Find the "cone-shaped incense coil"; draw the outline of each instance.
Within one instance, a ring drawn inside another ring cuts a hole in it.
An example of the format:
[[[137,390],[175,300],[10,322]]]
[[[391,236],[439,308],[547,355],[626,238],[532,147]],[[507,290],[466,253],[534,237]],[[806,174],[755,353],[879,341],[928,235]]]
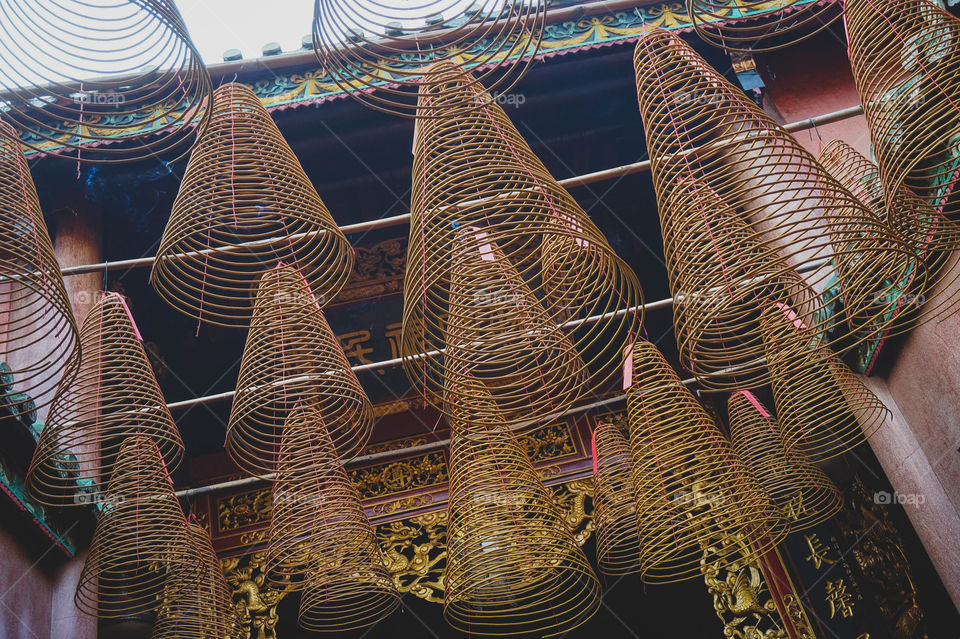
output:
[[[278,587],[289,590],[303,590],[300,611],[300,626],[315,631],[343,631],[369,626],[392,612],[400,602],[399,594],[387,569],[373,529],[364,513],[357,491],[346,472],[316,410],[307,406],[299,406],[290,414],[283,436],[273,494],[273,510],[270,528],[267,567],[268,578]]]
[[[151,639],[247,639],[247,629],[242,626],[220,563],[213,549],[209,533],[195,521],[188,521],[187,528],[191,543],[181,557],[170,568],[162,599],[157,608],[157,617]]]
[[[468,393],[481,388],[484,397],[492,396],[503,420],[512,425],[525,425],[531,429],[540,423],[538,419],[564,411],[581,395],[586,376],[582,362],[570,340],[551,318],[498,246],[480,229],[465,228],[455,235],[447,321],[444,333],[446,348],[443,358],[449,391],[469,394],[445,398],[448,404],[456,402],[469,404],[478,399]],[[484,386],[464,383],[468,379],[482,380]]]
[[[118,453],[131,435],[146,437],[156,445],[166,467],[172,472],[180,463],[184,450],[183,442],[159,388],[135,324],[123,297],[115,293],[106,293],[92,306],[80,330],[81,360],[78,374],[74,380],[61,383],[37,445],[27,478],[27,487],[39,502],[55,506],[85,506],[99,499],[104,486],[110,484]]]
[[[637,510],[633,482],[630,445],[627,438],[615,424],[607,422],[598,423],[593,435],[595,471],[594,519],[598,566],[601,572],[608,575],[628,574],[640,571],[640,540],[638,534]]]
[[[251,471],[273,471],[288,414],[300,403],[312,405],[343,458],[354,456],[369,438],[373,422],[372,406],[349,364],[340,344],[327,323],[323,313],[298,272],[289,266],[279,265],[263,274],[256,299],[253,321],[246,342],[226,438],[226,449],[239,467]]]
[[[883,404],[831,350],[818,344],[801,322],[790,310],[770,305],[763,311],[764,337],[767,347],[767,363],[770,369],[776,410],[782,431],[788,443],[815,461],[821,461],[844,453],[862,443],[883,424],[887,411]]]
[[[771,497],[775,505],[782,509],[790,523],[791,533],[805,530],[832,516],[841,508],[841,497],[838,490],[822,470],[813,464],[801,450],[788,445],[777,422],[761,403],[748,391],[736,391],[728,400],[730,429],[734,449]]]
[[[0,361],[7,365],[0,373],[0,402],[9,406],[15,414],[31,413],[40,405],[48,404],[61,376],[68,381],[75,373],[79,357],[77,331],[60,270],[44,220],[28,164],[8,125],[0,124],[0,206],[4,212],[0,220]]]
[[[766,384],[767,378],[759,319],[762,303],[771,298],[789,303],[795,299],[810,301],[815,296],[792,267],[788,266],[775,252],[761,244],[758,236],[736,211],[732,210],[716,193],[702,182],[681,178],[681,183],[667,192],[659,205],[665,255],[674,303],[674,320],[676,336],[683,365],[712,388]]]
[[[701,546],[717,536],[736,535],[755,541],[754,549],[758,554],[780,542],[788,530],[783,512],[773,506],[768,496],[733,450],[730,442],[653,345],[639,340],[632,349],[632,382],[627,390],[627,401],[639,530],[641,576],[649,583],[677,581],[698,576],[700,572]]]
[[[247,86],[229,83],[214,91],[212,122],[192,154],[158,251],[151,278],[155,290],[175,309],[201,321],[228,326],[249,326],[255,286],[262,272],[279,261],[294,265],[305,277],[320,302],[329,303],[347,281],[354,263],[353,251],[261,102]]]
[[[915,325],[905,320],[918,318],[921,322],[940,318],[954,311],[958,293],[937,296],[935,300],[930,298],[934,285],[947,290],[960,274],[960,258],[953,253],[960,245],[960,224],[950,220],[904,186],[891,198],[893,205],[888,208],[883,184],[877,166],[842,140],[834,140],[823,147],[818,159],[829,172],[881,219],[886,219],[889,223],[921,258],[925,267],[902,293],[900,306],[897,311],[900,320],[896,326],[903,330]]]
[[[960,20],[926,0],[848,0],[845,15],[849,43],[848,50],[855,81],[863,106],[889,207],[893,209],[901,187],[906,186],[937,211],[956,221],[960,212],[960,81]]]
[[[829,26],[842,15],[842,3],[835,0],[828,0],[824,2],[806,2],[802,0],[781,0],[777,2],[761,0],[686,0],[686,8],[695,29],[702,38],[714,46],[730,51],[751,52],[764,52],[783,48],[804,40]]]
[[[3,117],[25,133],[23,143],[39,151],[53,151],[47,157],[63,157],[74,161],[121,162],[161,156],[176,151],[183,157],[207,125],[212,84],[207,71],[173,0],[51,0],[40,3],[29,0],[10,0],[0,14],[0,30],[9,36],[0,42],[0,84],[4,97]]]
[[[448,329],[481,314],[520,314],[521,309],[509,307],[516,301],[539,300],[544,316],[561,328],[580,355],[589,375],[587,388],[597,388],[618,375],[615,366],[631,334],[637,333],[642,320],[642,291],[630,267],[617,257],[600,231],[568,193],[553,179],[499,106],[473,82],[470,75],[452,64],[441,64],[430,70],[432,82],[421,87],[420,104],[437,106],[436,118],[418,121],[415,136],[411,229],[404,289],[405,299],[401,349],[408,378],[441,410],[445,377],[450,369],[445,356],[416,357],[420,353],[434,353],[445,348]],[[460,284],[469,288],[454,291],[455,269],[467,257],[487,274],[485,281],[467,282],[461,275]],[[552,391],[549,398],[542,387],[525,390],[530,403],[549,407],[537,418],[560,408],[563,398]],[[505,378],[513,374],[510,360],[488,361],[487,370],[500,367]],[[491,278],[491,274],[511,267],[520,279]],[[498,390],[488,377],[482,380],[499,405]],[[483,107],[461,115],[459,107],[479,102]],[[503,406],[505,421],[515,423],[510,407]],[[469,246],[479,246],[480,255],[464,253]]]
[[[363,6],[355,0],[315,0],[313,31],[314,49],[322,65],[339,88],[365,105],[396,115],[421,118],[434,116],[434,109],[416,105],[416,88],[424,82],[430,82],[432,90],[443,91],[443,80],[425,74],[430,66],[440,61],[453,59],[478,73],[474,82],[506,95],[523,75],[539,50],[544,30],[547,1],[505,2],[485,0],[473,3],[456,0],[420,0],[416,2],[390,3]],[[483,105],[477,103],[460,105],[466,111]]]
[[[445,588],[444,617],[453,628],[479,636],[533,635],[540,636],[560,635],[585,622],[595,613],[600,603],[600,586],[590,564],[566,527],[550,493],[545,488],[513,433],[504,425],[489,397],[469,405],[454,404],[451,408],[452,421],[463,420],[464,425],[452,428],[449,499],[448,556],[444,578]]]
[[[155,443],[146,436],[133,436],[126,439],[120,451],[107,488],[101,499],[102,508],[88,555],[79,579],[75,599],[77,606],[82,612],[102,618],[123,618],[151,612],[160,603],[167,575],[172,566],[182,562],[182,554],[192,547],[187,531],[184,516]]]
[[[687,188],[687,180],[699,182],[715,192],[753,228],[760,245],[779,254],[787,264],[798,270],[817,297],[809,300],[795,300],[797,311],[814,332],[823,333],[829,328],[828,343],[848,349],[883,332],[897,303],[895,294],[915,273],[917,258],[904,243],[821,167],[814,158],[786,131],[703,60],[674,33],[652,28],[642,35],[636,48],[635,61],[639,101],[652,165],[652,175],[660,209],[668,212],[675,190]],[[704,377],[701,383],[712,384],[712,379]],[[840,294],[842,307],[833,299]]]

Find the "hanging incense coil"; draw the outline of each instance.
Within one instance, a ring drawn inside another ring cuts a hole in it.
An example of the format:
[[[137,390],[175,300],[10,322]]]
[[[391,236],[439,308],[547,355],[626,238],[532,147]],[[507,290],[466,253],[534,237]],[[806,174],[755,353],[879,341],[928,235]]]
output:
[[[774,504],[784,512],[791,525],[792,534],[807,529],[834,515],[842,505],[840,493],[823,471],[812,463],[807,456],[787,443],[776,420],[749,391],[737,391],[730,396],[728,403],[730,430],[734,449],[770,496]]]
[[[0,44],[0,85],[3,91],[3,117],[23,133],[21,143],[31,148],[75,161],[114,163],[153,158],[175,152],[185,156],[208,123],[212,82],[173,0],[52,0],[41,4],[30,0],[7,0],[0,14],[0,28],[7,36]]]
[[[595,471],[594,518],[598,566],[601,572],[608,575],[622,575],[637,572],[640,568],[640,539],[638,535],[637,509],[633,481],[630,444],[623,432],[612,422],[600,422],[593,433],[593,448]]]
[[[894,209],[902,187],[908,188],[937,212],[956,222],[960,213],[960,190],[957,183],[960,178],[960,51],[956,45],[960,36],[960,20],[926,0],[851,0],[846,3],[845,17],[849,43],[848,50],[856,86],[863,105],[889,208]]]
[[[842,140],[834,140],[823,147],[818,160],[845,187],[881,219],[886,219],[922,260],[924,267],[913,280],[910,287],[902,291],[899,315],[904,321],[919,316],[921,321],[936,319],[953,312],[957,294],[937,296],[935,300],[929,298],[934,285],[946,290],[960,275],[960,265],[954,252],[960,245],[960,224],[950,220],[903,186],[890,198],[894,206],[887,208],[884,187],[877,166]],[[900,321],[900,328],[907,329],[913,326],[912,322]]]
[[[68,380],[75,375],[78,362],[78,337],[73,315],[60,270],[46,226],[28,164],[8,125],[0,123],[0,204],[4,212],[0,220],[0,308],[3,312],[0,321],[0,361],[5,363],[0,373],[0,402],[14,415],[33,413],[37,407],[48,404],[60,378]]]
[[[407,375],[428,401],[444,411],[444,389],[448,375],[471,376],[479,378],[512,428],[562,411],[583,390],[601,387],[618,374],[611,362],[618,361],[630,335],[637,332],[642,322],[642,291],[634,273],[612,250],[603,235],[570,195],[553,179],[504,113],[473,81],[469,74],[452,64],[440,64],[430,70],[430,82],[421,87],[420,102],[437,106],[436,118],[418,121],[415,136],[411,229],[404,289],[404,311],[401,350]],[[553,326],[557,326],[583,363],[557,353],[568,348],[559,344]],[[550,372],[542,366],[544,382],[533,364],[544,359],[563,365]],[[484,102],[482,109],[461,113],[462,105]],[[461,383],[449,388],[468,388]]]
[[[758,53],[772,51],[793,45],[820,32],[828,27],[842,15],[843,5],[835,0],[828,0],[824,2],[808,2],[804,0],[783,0],[776,2],[764,0],[686,0],[686,10],[698,35],[712,45],[729,51]]]
[[[364,512],[356,489],[339,459],[335,448],[324,426],[324,417],[314,408],[301,404],[290,414],[283,436],[274,485],[267,563],[268,578],[276,587],[291,591],[302,590],[299,622],[301,627],[315,631],[340,632],[369,626],[388,615],[399,605],[400,596],[386,567],[375,533]]]
[[[263,274],[256,299],[253,318],[244,351],[226,437],[226,450],[240,468],[252,473],[273,471],[288,416],[299,403],[314,406],[342,458],[353,457],[369,439],[373,423],[372,406],[349,364],[341,346],[329,326],[319,305],[299,273],[290,266],[278,265]]]
[[[53,506],[85,506],[98,501],[102,487],[110,483],[118,454],[132,435],[146,437],[156,445],[166,467],[171,472],[179,466],[184,452],[183,442],[159,388],[138,331],[124,299],[116,293],[104,293],[90,310],[80,329],[81,356],[79,370],[75,378],[61,383],[38,441],[26,482],[31,494],[42,503]]]
[[[776,545],[786,535],[788,526],[784,513],[771,504],[770,497],[755,480],[719,428],[653,345],[643,340],[633,344],[630,362],[635,373],[627,390],[627,404],[640,541],[640,573],[646,583],[681,581],[699,575],[702,547],[718,536],[738,536],[754,541],[753,549],[759,554]]]
[[[80,575],[75,598],[76,605],[83,613],[106,619],[124,618],[152,612],[160,602],[170,568],[183,561],[183,554],[192,548],[184,517],[156,444],[146,436],[135,435],[126,439],[119,452],[116,464],[101,500],[102,507],[88,556]]]
[[[600,606],[600,587],[592,568],[565,524],[555,504],[514,435],[500,417],[489,395],[472,403],[451,405],[451,428],[448,551],[445,575],[444,617],[453,628],[479,636],[535,635],[558,636],[586,622]],[[471,392],[470,396],[483,397],[482,388]],[[467,385],[480,385],[474,379]]]
[[[443,117],[435,107],[417,104],[417,88],[428,83],[432,91],[443,92],[444,80],[428,74],[430,65],[452,60],[478,73],[472,82],[481,89],[485,85],[501,94],[508,93],[524,74],[540,49],[545,23],[547,1],[504,2],[497,0],[481,0],[472,4],[456,0],[423,0],[396,4],[368,2],[364,0],[315,0],[313,31],[314,52],[333,82],[344,92],[365,105],[381,111],[406,117]],[[460,105],[466,111],[479,107],[478,103]]]
[[[891,228],[874,218],[857,199],[832,178],[800,144],[740,91],[731,85],[676,35],[661,29],[649,29],[639,38],[635,58],[638,94],[652,165],[652,176],[661,212],[670,215],[675,192],[690,182],[702,183],[745,219],[756,234],[756,244],[777,253],[785,263],[803,274],[804,283],[816,293],[814,299],[795,299],[795,308],[808,326],[834,347],[843,351],[881,334],[892,321],[897,292],[916,272],[917,258]],[[716,386],[716,379],[704,376],[699,379],[707,387]]]
[[[764,309],[762,316],[767,362],[771,372],[773,394],[780,425],[788,443],[815,461],[821,461],[845,453],[861,444],[882,425],[887,415],[886,407],[831,350],[819,344],[799,319],[789,311],[771,305]]]
[[[226,326],[249,326],[255,286],[262,272],[279,261],[293,265],[304,275],[316,297],[325,305],[331,301],[346,282],[354,265],[353,251],[265,108],[249,87],[233,83],[219,87],[213,94],[212,121],[191,156],[152,270],[151,281],[158,294],[176,310],[200,321]]]
[[[151,639],[246,639],[249,630],[244,628],[232,600],[232,594],[219,561],[213,549],[209,533],[197,521],[188,521],[187,528],[190,543],[182,554],[169,570],[163,596],[157,608],[157,615]]]

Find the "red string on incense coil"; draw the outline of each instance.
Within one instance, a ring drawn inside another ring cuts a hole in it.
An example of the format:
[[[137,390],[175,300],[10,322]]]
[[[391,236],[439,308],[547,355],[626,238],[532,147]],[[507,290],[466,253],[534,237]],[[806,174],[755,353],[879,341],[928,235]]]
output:
[[[76,605],[84,613],[106,619],[124,618],[152,612],[159,603],[169,570],[184,559],[180,556],[192,547],[187,531],[184,516],[155,443],[149,437],[134,435],[124,441],[105,492],[101,494],[102,508],[88,555],[80,575],[75,598]]]
[[[468,403],[455,403],[450,407],[451,425],[448,544],[445,583],[444,617],[454,629],[484,637],[518,635],[554,636],[563,634],[587,621],[600,606],[600,587],[591,566],[561,517],[553,500],[515,436],[502,421],[490,396]],[[468,396],[482,398],[482,391],[474,389]],[[479,385],[475,379],[466,384]]]
[[[757,257],[775,251],[787,265],[804,271],[803,280],[814,297],[800,289],[791,305],[804,323],[836,348],[847,349],[881,334],[893,320],[897,293],[916,271],[917,258],[890,228],[876,219],[860,202],[830,176],[800,144],[740,91],[725,80],[676,35],[661,29],[649,29],[639,38],[635,58],[638,93],[661,216],[675,216],[690,183],[701,184],[717,195],[747,222],[755,235],[751,251],[742,251],[734,275],[748,271],[763,275],[771,270]],[[734,385],[701,369],[699,359],[710,360],[710,351],[685,356],[682,365],[690,369],[707,388],[728,388]],[[703,202],[697,204],[711,219],[718,215]],[[755,347],[756,322],[746,342]],[[684,224],[667,221],[664,228],[683,228]],[[673,275],[672,281],[683,281],[685,276]],[[837,304],[836,290],[843,303]]]
[[[301,404],[289,415],[283,435],[274,486],[267,563],[268,578],[278,588],[303,591],[299,620],[301,627],[315,631],[340,632],[369,626],[388,615],[399,605],[400,596],[387,569],[374,531],[365,514],[355,487],[339,459],[324,425],[323,416],[314,408]]]
[[[630,444],[625,435],[614,423],[600,422],[594,432],[595,487],[594,502],[594,520],[598,566],[600,571],[608,575],[623,575],[640,571],[640,549],[641,543],[638,533],[637,509],[633,481]]]
[[[642,290],[630,267],[617,257],[603,235],[570,195],[553,179],[504,113],[473,81],[470,75],[451,63],[434,66],[420,92],[420,104],[436,105],[435,118],[418,121],[415,141],[410,239],[404,289],[404,311],[401,350],[408,378],[442,411],[446,377],[472,375],[482,381],[507,423],[514,428],[563,411],[586,388],[599,388],[618,375],[614,363],[642,321]],[[562,334],[582,359],[582,364],[557,351],[568,349],[555,338]],[[479,102],[483,107],[462,114],[461,106]],[[541,361],[560,363],[549,371]],[[470,387],[454,383],[457,392]]]
[[[861,444],[883,424],[888,412],[885,406],[831,350],[820,345],[806,329],[799,327],[780,309],[771,305],[764,309],[762,316],[767,363],[770,369],[772,390],[781,428],[787,443],[817,462],[843,454]]]
[[[803,452],[788,444],[777,422],[749,391],[738,391],[729,396],[728,405],[731,436],[734,449],[770,496],[775,506],[783,510],[789,520],[791,534],[808,529],[834,515],[842,505],[840,493],[824,472],[814,464]]]
[[[188,520],[187,527],[190,543],[183,554],[170,568],[161,600],[157,608],[157,615],[151,639],[246,639],[249,631],[242,624],[236,609],[220,563],[213,549],[209,533],[197,522]]]
[[[0,42],[0,86],[3,90],[3,117],[24,132],[23,145],[76,161],[113,163],[152,158],[175,151],[185,155],[208,123],[212,82],[173,0],[51,0],[40,3],[30,0],[8,0],[0,14],[0,30],[8,36]]]
[[[546,18],[547,1],[503,2],[499,0],[483,0],[473,3],[456,0],[422,0],[394,4],[362,0],[315,0],[313,31],[314,50],[333,82],[348,95],[374,109],[401,116],[422,118],[438,116],[434,108],[417,104],[416,88],[429,82],[434,90],[443,91],[443,81],[427,74],[429,67],[437,62],[454,60],[478,73],[472,82],[482,89],[484,84],[502,94],[508,93],[524,74],[540,49]],[[464,110],[476,109],[480,104],[464,105]]]
[[[788,528],[784,513],[771,504],[770,497],[756,481],[716,424],[654,346],[647,341],[636,341],[633,348],[633,382],[626,392],[639,531],[641,576],[646,583],[672,582],[700,576],[702,551],[718,537],[738,536],[752,543],[753,550],[759,555],[783,540]]]
[[[845,17],[849,43],[848,50],[854,77],[866,118],[886,195],[888,210],[895,210],[901,187],[907,187],[936,211],[955,221],[960,213],[960,90],[960,20],[926,0],[847,0]]]
[[[249,326],[254,286],[264,270],[280,261],[293,265],[303,274],[318,299],[325,304],[331,301],[346,282],[354,265],[353,251],[262,103],[247,86],[229,83],[214,91],[211,124],[192,153],[153,267],[151,281],[158,294],[175,309],[198,320],[224,326]]]
[[[787,47],[818,33],[840,18],[843,12],[843,3],[836,0],[830,0],[810,2],[806,0],[783,0],[776,2],[765,0],[686,0],[686,10],[698,35],[713,46],[736,52],[767,52]]]
[[[0,401],[15,415],[34,413],[37,407],[47,405],[61,376],[68,381],[75,375],[79,357],[77,332],[62,276],[44,220],[28,164],[8,125],[0,123],[0,206],[4,212],[0,220],[0,358],[9,368],[0,372]]]
[[[81,359],[78,373],[74,380],[64,380],[58,390],[36,448],[26,481],[27,489],[39,502],[53,506],[86,506],[102,497],[97,492],[110,483],[118,454],[128,438],[135,435],[148,438],[157,448],[167,469],[173,471],[180,465],[184,451],[183,442],[159,388],[139,335],[123,298],[116,293],[105,293],[91,308],[80,329]]]
[[[925,267],[902,292],[897,329],[906,331],[915,324],[909,320],[919,317],[920,321],[938,319],[954,311],[959,291],[933,296],[935,286],[938,291],[956,289],[952,285],[960,275],[960,256],[955,251],[960,245],[960,224],[950,220],[902,185],[892,199],[893,207],[887,207],[884,188],[877,166],[842,140],[834,140],[822,148],[819,159],[825,168],[880,219],[886,220],[910,246],[921,259]]]
[[[238,466],[248,472],[272,472],[288,416],[297,405],[303,403],[313,405],[343,459],[356,455],[369,438],[373,423],[372,406],[315,299],[298,272],[289,266],[279,265],[264,273],[260,282],[251,326],[244,351],[226,437],[226,449]]]

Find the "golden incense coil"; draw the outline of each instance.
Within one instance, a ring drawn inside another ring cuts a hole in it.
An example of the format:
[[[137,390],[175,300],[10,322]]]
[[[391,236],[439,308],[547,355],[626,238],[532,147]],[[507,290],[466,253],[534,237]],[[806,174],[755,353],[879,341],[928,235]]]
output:
[[[113,163],[155,158],[174,151],[185,156],[207,125],[212,84],[208,73],[173,0],[51,0],[40,3],[30,0],[9,0],[0,14],[0,30],[8,36],[0,42],[0,85],[3,91],[3,117],[24,133],[22,143],[32,148],[76,161]]]
[[[652,164],[652,176],[662,216],[675,215],[676,190],[688,190],[691,182],[704,185],[747,221],[757,236],[752,244],[777,253],[783,262],[802,273],[805,284],[815,293],[813,299],[793,299],[793,307],[815,334],[824,334],[826,343],[845,350],[881,334],[893,320],[892,313],[897,304],[895,295],[915,272],[918,259],[892,229],[877,219],[852,195],[830,176],[792,136],[721,76],[676,35],[661,29],[648,29],[638,41],[635,58],[639,102]],[[693,370],[706,387],[716,387],[721,382]],[[742,263],[754,265],[758,260],[745,250]]]
[[[788,444],[777,422],[762,404],[748,391],[737,391],[730,396],[728,403],[731,437],[734,449],[770,496],[774,504],[783,510],[790,523],[791,534],[805,530],[834,515],[842,505],[840,493],[824,472],[814,464],[803,452]]]
[[[802,323],[790,310],[771,305],[764,309],[762,319],[774,399],[781,429],[789,445],[804,453],[814,461],[820,461],[843,454],[861,444],[880,427],[886,418],[887,408],[831,350],[819,344]]]
[[[562,411],[574,398],[586,370],[586,389],[600,388],[618,375],[615,366],[631,334],[636,334],[642,322],[642,290],[631,268],[616,255],[600,231],[568,193],[551,176],[498,105],[474,83],[469,74],[451,63],[434,66],[420,92],[420,104],[437,106],[436,117],[416,122],[410,238],[404,289],[404,311],[401,350],[408,378],[438,409],[444,410],[444,388],[448,374],[473,375],[482,381],[511,428]],[[465,345],[459,344],[452,354],[444,350],[452,329],[472,325],[483,345],[469,362],[474,371],[450,356],[464,357]],[[544,357],[568,363],[545,377],[549,381],[528,386],[530,363]],[[543,322],[556,324],[582,359],[582,366],[556,354],[556,333]],[[499,338],[495,328],[474,319],[509,316],[520,325]],[[514,360],[504,353],[524,335],[528,345]],[[459,107],[480,101],[483,107],[463,114]],[[534,341],[548,334],[539,355]],[[516,410],[526,401],[525,417]],[[491,354],[484,363],[480,354],[483,350]],[[500,388],[511,391],[503,399]]]
[[[598,566],[600,571],[608,575],[629,574],[640,570],[640,539],[638,535],[637,509],[634,492],[630,445],[628,439],[614,423],[603,422],[598,424],[593,434],[593,448],[595,471],[594,518]]]
[[[545,23],[546,1],[506,2],[499,0],[481,0],[472,4],[461,0],[423,0],[401,3],[373,3],[360,0],[315,0],[313,31],[314,51],[335,84],[351,97],[372,108],[400,116],[424,118],[438,115],[434,108],[416,104],[416,88],[428,82],[432,91],[443,92],[444,81],[428,74],[429,67],[437,62],[454,60],[478,73],[471,83],[505,94],[519,81],[539,51]],[[465,110],[480,107],[478,103],[459,105]]]
[[[699,576],[702,547],[718,536],[739,536],[752,542],[754,551],[759,554],[779,543],[787,533],[788,522],[734,451],[730,442],[654,346],[647,341],[636,341],[627,357],[625,378],[632,458],[639,530],[641,577],[648,583],[672,582]]]
[[[182,555],[192,547],[183,513],[156,444],[147,436],[133,435],[125,440],[117,456],[116,464],[101,500],[102,508],[88,555],[80,575],[75,598],[76,605],[82,612],[101,618],[125,618],[153,611],[161,599],[168,572],[183,560]]]
[[[520,635],[553,636],[563,634],[587,621],[600,606],[600,587],[591,566],[565,524],[553,500],[514,435],[500,417],[489,395],[470,404],[455,403],[450,407],[451,420],[461,424],[451,426],[448,547],[445,583],[444,617],[453,628],[481,637]],[[470,395],[481,398],[483,393],[475,390]]]
[[[314,408],[301,404],[290,414],[283,436],[273,493],[273,509],[270,527],[267,566],[268,579],[282,590],[303,590],[299,618],[300,627],[315,631],[340,632],[369,626],[388,615],[399,605],[400,596],[388,571],[374,531],[363,510],[358,493],[340,461],[324,425],[323,416]]]
[[[80,329],[81,356],[79,370],[75,378],[61,383],[38,441],[26,480],[29,491],[39,502],[53,506],[86,506],[99,500],[104,486],[110,484],[118,454],[131,436],[145,437],[155,444],[166,468],[171,472],[179,466],[184,452],[184,445],[157,383],[139,333],[123,297],[115,293],[104,293],[90,310]]]
[[[33,413],[37,407],[49,404],[60,377],[67,381],[75,375],[79,357],[77,331],[62,276],[45,223],[27,161],[8,124],[0,123],[0,204],[4,213],[0,219],[0,360],[7,365],[0,371],[0,401],[14,415]]]
[[[699,36],[712,45],[729,51],[748,52],[766,52],[787,47],[818,33],[832,24],[842,15],[844,5],[836,0],[827,0],[823,2],[809,2],[805,0],[781,0],[774,2],[767,0],[686,0],[686,10]]]
[[[960,50],[957,45],[960,34],[960,20],[926,0],[851,0],[846,3],[845,16],[849,44],[848,50],[856,86],[861,99],[889,208],[893,210],[904,186],[939,213],[955,221],[960,213],[960,193],[957,188],[960,177]]]
[[[157,608],[157,615],[151,639],[246,639],[249,630],[242,625],[232,599],[232,594],[219,561],[213,549],[209,533],[197,521],[188,521],[187,529],[191,542],[184,553],[170,568],[162,598]]]
[[[159,295],[179,312],[211,324],[248,327],[250,321],[255,284],[263,271],[280,261],[293,265],[304,275],[316,297],[325,305],[331,301],[347,281],[354,263],[353,251],[262,103],[247,86],[233,83],[221,86],[213,93],[212,122],[192,153],[161,242],[150,280]]]
[[[369,439],[373,423],[372,406],[349,364],[341,346],[329,326],[320,307],[299,273],[290,266],[279,265],[264,273],[260,282],[251,326],[244,351],[226,437],[226,450],[239,467],[250,473],[273,471],[288,416],[299,404],[308,404],[315,408],[335,446],[345,459],[355,455]]]

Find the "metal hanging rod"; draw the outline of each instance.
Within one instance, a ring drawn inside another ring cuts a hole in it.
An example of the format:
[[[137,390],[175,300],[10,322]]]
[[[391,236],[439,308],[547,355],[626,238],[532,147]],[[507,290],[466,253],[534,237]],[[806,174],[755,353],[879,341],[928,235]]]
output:
[[[648,171],[651,165],[649,160],[643,161],[559,180],[559,184],[566,188],[575,187]],[[61,269],[64,276],[146,267],[151,266],[156,258],[152,256],[148,257],[66,267]],[[802,131],[864,114],[862,106],[858,105],[819,116],[787,124],[783,128],[789,132]],[[345,235],[404,224],[409,222],[411,215],[408,213],[370,221],[345,225],[339,228]],[[241,249],[253,245],[254,243],[241,243],[232,248]],[[272,242],[272,240],[258,240],[256,244],[260,245]]]

